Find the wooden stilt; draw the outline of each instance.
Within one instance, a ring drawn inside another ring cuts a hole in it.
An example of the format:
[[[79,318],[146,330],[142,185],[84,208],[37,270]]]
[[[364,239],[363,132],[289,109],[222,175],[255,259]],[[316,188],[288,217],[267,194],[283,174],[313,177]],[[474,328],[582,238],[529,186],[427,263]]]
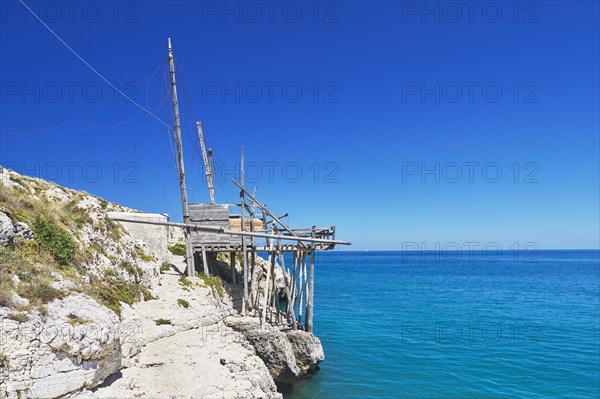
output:
[[[256,302],[257,300],[255,292],[255,287],[256,285],[254,279],[256,264],[256,252],[254,248],[255,247],[251,247],[253,248],[251,254],[251,263],[250,284],[250,292],[253,309],[257,307],[257,303]]]
[[[275,307],[276,305],[277,290],[276,279],[276,269],[275,271],[276,263],[276,254],[275,249],[273,249],[271,259],[271,265],[272,285],[271,290],[270,307],[271,309],[275,308],[275,316],[279,310]],[[273,316],[270,320],[275,321]]]
[[[254,296],[254,289],[253,291],[254,281],[256,254],[254,242],[254,237],[250,237],[250,244],[251,252],[250,256],[251,258],[250,263],[249,290],[249,307],[251,303],[253,309],[257,308],[256,307]],[[250,231],[254,232],[255,209],[253,204],[250,208]],[[256,193],[256,186],[253,192]]]
[[[311,333],[313,332],[313,317],[314,295],[314,249],[312,244],[309,253],[310,257],[309,282],[309,287],[308,292],[310,293],[307,299],[306,326],[306,330]],[[313,226],[312,231],[312,237],[316,236],[315,235],[315,226]]]
[[[291,283],[288,278],[285,266],[283,253],[281,250],[281,243],[279,243],[280,247],[279,259],[284,273],[284,278],[286,294],[287,302],[287,309],[288,317],[291,318],[291,323],[294,330],[297,329],[292,298],[291,289],[290,287]],[[293,278],[293,274],[291,277]]]
[[[297,285],[296,282],[297,276],[296,278],[297,264],[297,253],[293,251],[293,261],[292,259],[293,264],[291,278],[292,278],[291,285],[291,300],[294,311],[295,298],[296,296],[296,289]]]
[[[298,299],[299,297],[298,314],[299,314],[298,319],[299,323],[302,323],[304,313],[303,306],[303,298],[306,294],[306,285],[305,283],[306,279],[305,256],[305,252],[301,250],[299,260],[299,292]]]
[[[271,282],[271,272],[272,252],[272,240],[269,246],[269,258],[268,256],[269,265],[267,265],[267,275],[265,283],[265,290],[264,294],[262,310],[263,310],[262,314],[261,325],[264,325],[265,321],[266,321],[267,309],[269,301],[269,294]]]
[[[210,273],[209,274],[208,263],[208,259],[206,250],[203,246],[202,248],[202,252],[203,266],[204,274],[208,276]]]
[[[231,275],[232,284],[236,285],[236,272],[235,265],[236,261],[235,258],[236,253],[233,251],[231,251],[230,254]]]
[[[267,267],[267,279],[265,282],[265,297],[263,298],[262,315],[262,323],[264,324],[267,318],[267,307],[269,303],[269,294],[271,283],[271,266],[270,263]],[[271,255],[269,255],[269,264],[271,260]]]

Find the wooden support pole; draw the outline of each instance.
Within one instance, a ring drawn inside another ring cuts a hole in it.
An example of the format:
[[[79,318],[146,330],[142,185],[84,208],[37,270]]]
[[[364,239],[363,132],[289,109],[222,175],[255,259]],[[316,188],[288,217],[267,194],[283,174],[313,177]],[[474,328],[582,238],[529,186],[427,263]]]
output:
[[[256,253],[254,241],[254,237],[250,237],[251,257],[250,267],[249,286],[249,302],[252,303],[252,308],[256,308],[253,296],[254,291],[253,290],[255,269]],[[250,231],[254,232],[255,208],[252,206],[249,213],[251,218],[250,225]],[[256,193],[257,187],[255,186],[254,190],[254,194]]]
[[[232,284],[236,285],[236,271],[235,267],[236,261],[236,253],[233,251],[231,251],[230,254],[231,275]]]
[[[272,251],[271,262],[270,268],[271,267],[272,284],[271,289],[271,297],[269,298],[270,302],[270,309],[272,310],[275,305],[275,299],[277,295],[276,288],[276,275],[275,271],[276,263],[276,251],[273,247]],[[274,323],[275,319],[273,316],[270,320]],[[277,308],[276,311],[277,313]]]
[[[271,252],[272,250],[272,240],[269,249],[269,256],[268,260],[269,264],[267,266],[267,274],[265,284],[265,290],[264,294],[262,310],[261,326],[265,324],[266,319],[267,309],[268,304],[270,287],[271,273],[271,266],[270,264],[272,260]]]
[[[295,312],[295,305],[297,281],[297,260],[298,262],[297,252],[293,252],[293,257],[292,264],[293,262],[292,270],[291,279],[292,277],[291,286],[291,297],[290,299],[292,303],[292,312],[296,313]]]
[[[175,137],[177,148],[177,158],[181,196],[182,206],[182,212],[184,224],[190,223],[186,184],[181,133],[181,127],[177,94],[175,72],[174,59],[170,37],[168,40],[168,50],[170,73],[172,89],[172,101],[173,105],[175,126],[174,127]],[[184,229],[186,250],[186,264],[189,277],[194,275],[194,265],[193,252],[191,244],[191,233],[188,227]]]
[[[309,252],[310,256],[309,283],[309,287],[308,292],[310,293],[307,299],[306,326],[306,330],[311,333],[313,332],[313,318],[314,296],[314,249],[312,244]],[[315,235],[315,226],[313,226],[312,233],[312,237],[316,236]]]
[[[202,248],[202,252],[203,266],[204,273],[207,277],[208,276],[210,275],[208,267],[208,259],[206,250],[203,246]]]
[[[251,265],[250,284],[250,288],[252,303],[253,307],[256,308],[258,307],[256,302],[257,300],[256,295],[255,288],[257,285],[254,279],[255,272],[256,268],[256,251],[253,246],[253,248],[251,254]]]
[[[306,295],[306,277],[305,256],[305,252],[301,250],[299,257],[299,289],[298,321],[300,323],[302,323],[302,318],[305,313],[303,309],[303,299]]]
[[[290,282],[287,277],[287,274],[285,266],[283,253],[280,249],[279,256],[280,263],[284,274],[284,279],[287,301],[287,309],[288,317],[291,318],[291,323],[294,330],[298,329],[297,328],[296,321],[293,304],[291,291],[290,286]],[[281,250],[281,242],[279,242],[279,246]],[[293,274],[291,277],[293,278]]]

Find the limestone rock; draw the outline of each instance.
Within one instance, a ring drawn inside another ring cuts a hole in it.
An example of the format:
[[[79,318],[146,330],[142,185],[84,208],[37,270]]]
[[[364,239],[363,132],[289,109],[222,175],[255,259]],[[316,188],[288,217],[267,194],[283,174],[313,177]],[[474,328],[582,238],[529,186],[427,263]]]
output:
[[[250,343],[255,349],[257,354],[264,362],[276,382],[286,382],[291,380],[300,375],[300,370],[297,365],[294,351],[290,342],[284,333],[278,329],[268,326],[261,329],[260,323],[256,318],[248,317],[231,316],[224,320],[226,325],[243,334]]]
[[[0,211],[0,246],[5,246],[11,244],[15,234],[15,228],[10,218],[4,213]]]
[[[15,236],[17,237],[21,237],[27,239],[34,239],[34,234],[30,227],[25,223],[21,222],[17,222],[14,226],[15,226]]]
[[[296,358],[296,363],[301,372],[302,376],[310,376],[319,370],[319,365],[325,358],[322,346],[319,338],[308,332],[300,330],[296,331],[291,330],[286,332],[287,337],[291,344]]]
[[[67,202],[72,200],[73,196],[67,191],[62,189],[57,186],[54,186],[45,191],[43,195],[50,201],[61,202]]]
[[[42,320],[37,312],[29,313],[30,320],[22,323],[13,322],[7,318],[8,312],[0,311],[0,316],[4,332],[2,350],[8,361],[8,373],[3,374],[2,385],[6,392],[4,397],[12,399],[20,397],[43,398],[56,398],[84,388],[95,387],[111,374],[117,372],[121,367],[121,353],[119,337],[118,320],[115,314],[84,295],[79,294],[51,302],[47,307],[46,323]]]

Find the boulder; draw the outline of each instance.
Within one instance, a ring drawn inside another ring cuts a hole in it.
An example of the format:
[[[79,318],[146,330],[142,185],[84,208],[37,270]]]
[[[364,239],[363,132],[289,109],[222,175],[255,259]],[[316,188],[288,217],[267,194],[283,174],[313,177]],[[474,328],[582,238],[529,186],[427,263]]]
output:
[[[288,382],[294,379],[302,373],[296,363],[296,358],[292,346],[285,333],[278,329],[270,326],[261,327],[258,319],[250,317],[231,316],[225,319],[225,324],[245,336],[245,337],[255,349],[257,354],[263,361],[267,367],[275,382]]]
[[[325,358],[323,349],[319,338],[308,332],[299,330],[295,331],[291,330],[286,332],[287,337],[290,342],[295,355],[297,365],[300,370],[302,376],[306,377],[315,374],[319,369],[319,365]]]
[[[5,246],[11,244],[15,235],[15,228],[10,218],[4,213],[0,211],[0,246]]]
[[[30,227],[25,223],[21,222],[18,222],[14,225],[15,229],[15,235],[16,237],[20,237],[26,239],[34,239],[34,234]]]

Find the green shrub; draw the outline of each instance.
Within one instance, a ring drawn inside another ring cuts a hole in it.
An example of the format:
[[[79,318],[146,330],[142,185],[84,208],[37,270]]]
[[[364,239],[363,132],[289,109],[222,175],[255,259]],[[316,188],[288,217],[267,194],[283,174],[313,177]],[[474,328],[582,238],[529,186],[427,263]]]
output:
[[[143,273],[143,271],[139,266],[135,265],[128,261],[124,261],[120,263],[120,267],[123,269],[131,276],[137,281],[139,280]]]
[[[106,216],[105,220],[108,233],[110,236],[114,241],[118,241],[122,238],[123,228],[120,224],[115,221],[107,216]]]
[[[13,294],[13,284],[10,273],[4,269],[4,261],[3,263],[3,267],[0,271],[0,307],[5,307],[12,308],[14,304],[12,300]],[[0,259],[3,260],[1,252],[0,254]]]
[[[167,262],[163,262],[160,267],[160,273],[163,273],[169,271],[171,269],[171,265]]]
[[[155,320],[156,325],[172,325],[172,324],[171,320],[167,319],[163,319],[162,318]]]
[[[23,179],[19,177],[11,175],[9,178],[12,181],[19,184],[24,187],[25,187],[26,189],[27,185]]]
[[[189,302],[183,299],[178,299],[177,302],[179,306],[187,309],[188,307],[189,309]]]
[[[121,318],[121,302],[131,305],[141,300],[149,300],[154,298],[148,289],[140,284],[133,284],[121,279],[109,276],[105,276],[104,280],[88,288],[88,293],[99,302],[115,312]]]
[[[224,293],[221,277],[217,276],[212,276],[204,274],[205,273],[201,273],[197,275],[204,283],[206,285],[211,288],[212,293],[215,298],[218,296],[223,299]]]
[[[83,227],[86,224],[92,224],[93,221],[85,209],[81,208],[77,206],[78,202],[77,200],[73,200],[63,206],[62,212],[61,212],[64,223],[68,225],[73,225],[79,228]]]
[[[5,286],[0,285],[0,307],[4,307],[11,308],[14,306],[12,299],[12,291],[7,288],[5,288]]]
[[[54,288],[47,279],[41,276],[38,276],[28,283],[20,283],[18,293],[22,297],[28,299],[32,304],[39,305],[46,304],[58,299],[63,299],[65,295],[62,291]]]
[[[104,210],[106,210],[108,208],[109,202],[106,200],[102,198],[97,197],[97,198],[100,203],[101,208]]]
[[[176,243],[178,244],[174,244],[168,247],[169,250],[173,255],[184,256],[186,255],[186,249],[185,245],[181,243]]]
[[[186,289],[192,288],[193,287],[193,283],[184,275],[185,276],[181,276],[178,283]]]
[[[34,221],[33,225],[37,242],[45,249],[49,251],[56,261],[63,265],[69,265],[76,248],[75,242],[67,230],[59,226],[54,222],[48,219],[38,216]]]
[[[146,254],[143,248],[135,248],[134,251],[134,256],[135,256],[145,262],[153,262],[157,260],[154,256]]]
[[[105,277],[113,277],[117,275],[114,269],[105,269],[103,273]]]

